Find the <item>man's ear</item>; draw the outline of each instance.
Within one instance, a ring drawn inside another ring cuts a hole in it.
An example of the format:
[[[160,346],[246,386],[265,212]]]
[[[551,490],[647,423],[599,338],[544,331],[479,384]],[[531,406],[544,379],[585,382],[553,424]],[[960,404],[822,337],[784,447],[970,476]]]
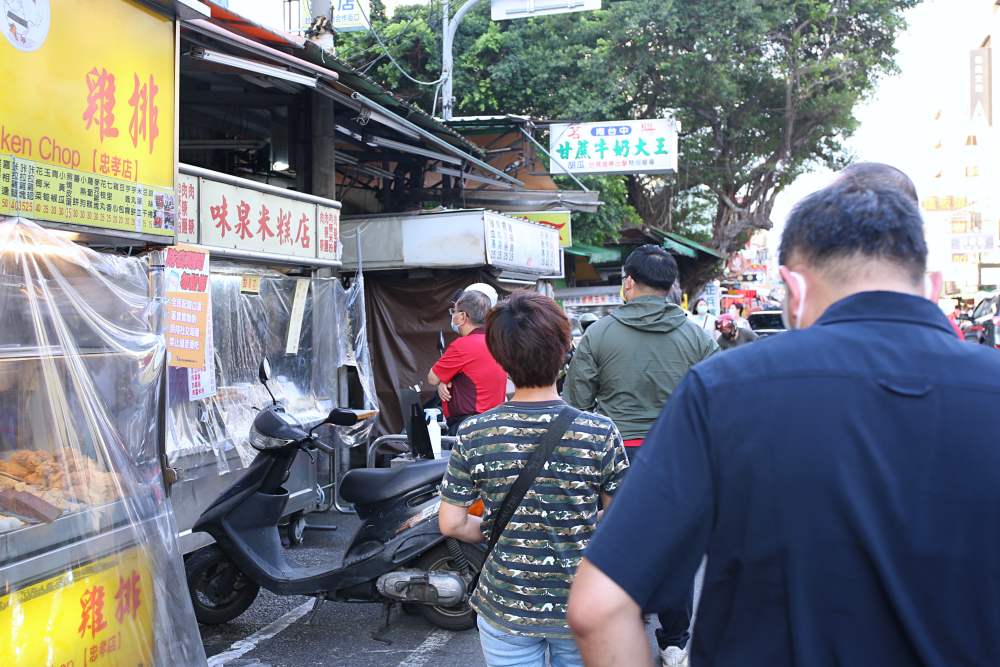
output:
[[[925,280],[924,295],[932,302],[936,304],[940,299],[943,287],[943,274],[939,271],[932,271],[925,274]]]

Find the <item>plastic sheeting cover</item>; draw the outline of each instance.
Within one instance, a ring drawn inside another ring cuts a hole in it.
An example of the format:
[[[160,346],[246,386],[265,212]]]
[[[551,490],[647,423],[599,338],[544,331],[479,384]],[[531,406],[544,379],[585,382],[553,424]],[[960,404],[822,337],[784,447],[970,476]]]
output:
[[[160,303],[152,299],[145,261],[96,253],[24,219],[2,218],[0,226],[0,665],[83,664],[114,655],[116,664],[203,665],[205,658],[186,585],[173,516],[166,498],[158,454],[158,415],[165,351],[159,328]]]
[[[236,450],[238,466],[248,466],[257,453],[248,443],[248,433],[259,408],[271,403],[270,396],[258,380],[258,364],[267,357],[272,370],[271,388],[279,402],[303,423],[320,421],[338,402],[337,385],[338,368],[356,365],[366,387],[373,387],[364,328],[363,282],[346,291],[337,278],[295,278],[273,271],[235,264],[213,263],[210,281],[217,392],[212,396],[192,402],[189,398],[186,368],[170,368],[167,452],[170,463],[185,475],[198,473],[183,463],[185,456],[214,451],[219,475],[231,470],[229,453]],[[301,280],[310,280],[296,350],[287,354],[296,284]],[[352,429],[337,428],[337,435],[345,445],[352,446],[366,441],[372,424],[364,423]],[[251,274],[260,278],[259,292],[241,292],[242,277]],[[374,405],[374,390],[370,388],[368,406]]]

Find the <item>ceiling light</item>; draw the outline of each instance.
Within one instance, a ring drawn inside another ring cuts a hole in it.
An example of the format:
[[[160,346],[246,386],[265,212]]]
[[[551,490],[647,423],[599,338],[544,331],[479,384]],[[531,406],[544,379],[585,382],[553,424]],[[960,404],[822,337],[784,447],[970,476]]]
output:
[[[197,59],[251,72],[278,79],[314,88],[318,85],[316,77],[308,76],[256,61],[241,58],[224,53],[200,48],[194,48],[189,53],[190,57]]]
[[[283,172],[288,170],[290,166],[287,162],[279,160],[273,162],[271,167],[273,171],[279,172]]]

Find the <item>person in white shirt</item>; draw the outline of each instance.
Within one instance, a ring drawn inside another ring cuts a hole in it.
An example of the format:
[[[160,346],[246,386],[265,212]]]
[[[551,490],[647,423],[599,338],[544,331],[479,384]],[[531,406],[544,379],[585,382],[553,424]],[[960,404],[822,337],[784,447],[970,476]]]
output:
[[[699,298],[696,302],[693,311],[692,320],[700,327],[714,336],[716,335],[716,317],[710,312],[708,302],[703,298]]]

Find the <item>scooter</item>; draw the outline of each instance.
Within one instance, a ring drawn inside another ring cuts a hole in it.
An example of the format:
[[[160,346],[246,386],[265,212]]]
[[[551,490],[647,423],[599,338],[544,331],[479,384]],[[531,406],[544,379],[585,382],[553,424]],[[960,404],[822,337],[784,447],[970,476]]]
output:
[[[285,559],[277,526],[289,497],[283,485],[299,450],[335,455],[337,451],[314,433],[324,425],[351,426],[367,415],[335,408],[322,422],[307,430],[275,400],[268,385],[270,369],[266,359],[260,366],[259,377],[272,399],[272,405],[259,411],[251,428],[250,443],[260,452],[244,474],[203,512],[192,531],[211,534],[216,543],[191,553],[185,562],[188,584],[197,619],[204,624],[222,624],[239,616],[253,603],[261,587],[279,595],[309,595],[322,600],[402,603],[406,609],[415,609],[436,627],[461,631],[475,626],[475,615],[468,602],[485,557],[484,549],[444,537],[438,529],[439,498],[437,493],[448,463],[444,460],[418,461],[401,468],[350,470],[343,478],[340,495],[354,506],[362,521],[339,567],[301,567]]]

